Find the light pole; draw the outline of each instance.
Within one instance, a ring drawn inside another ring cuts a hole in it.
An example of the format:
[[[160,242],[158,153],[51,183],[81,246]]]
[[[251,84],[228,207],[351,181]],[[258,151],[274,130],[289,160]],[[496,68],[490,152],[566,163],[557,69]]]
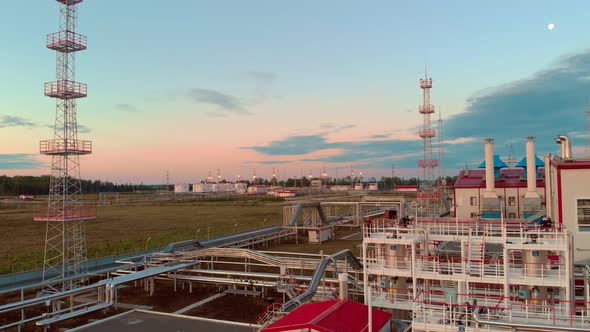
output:
[[[213,226],[208,226],[207,229],[207,240],[211,239],[210,238],[210,230],[212,227]]]
[[[145,244],[144,259],[144,263],[148,262],[147,261],[147,256],[148,244],[151,239],[151,237],[148,237],[146,240]]]
[[[418,210],[419,204],[415,201],[414,200],[411,204],[411,207],[414,208],[415,214],[415,218],[414,222],[415,224],[418,220]]]

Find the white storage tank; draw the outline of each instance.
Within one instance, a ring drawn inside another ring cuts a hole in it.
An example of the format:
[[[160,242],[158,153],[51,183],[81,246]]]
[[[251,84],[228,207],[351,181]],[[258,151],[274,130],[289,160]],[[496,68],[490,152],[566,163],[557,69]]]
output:
[[[174,188],[174,192],[177,193],[185,193],[189,191],[189,185],[187,184],[176,184]]]
[[[384,250],[385,254],[386,268],[393,269],[407,269],[407,259],[406,246],[404,245],[396,244],[394,245],[383,245],[385,246]]]
[[[246,183],[238,182],[234,184],[234,186],[235,192],[240,193],[245,193],[247,189],[247,185]]]
[[[378,183],[370,183],[368,189],[370,191],[377,191],[379,190],[378,185]]]
[[[195,183],[197,184],[193,184],[193,192],[202,193],[208,193],[212,191],[212,187],[211,184],[207,183]]]
[[[524,266],[524,275],[531,277],[537,277],[546,276],[545,269],[548,263],[548,252],[545,250],[523,250],[523,256],[522,258]]]

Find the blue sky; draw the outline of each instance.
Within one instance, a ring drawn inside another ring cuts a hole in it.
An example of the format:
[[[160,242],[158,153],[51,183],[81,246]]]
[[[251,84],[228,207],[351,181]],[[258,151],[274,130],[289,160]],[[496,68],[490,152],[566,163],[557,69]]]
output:
[[[226,175],[249,174],[256,168],[259,175],[269,176],[273,165],[294,176],[310,168],[318,175],[322,167],[365,169],[365,174],[387,175],[392,164],[411,175],[419,157],[420,143],[415,134],[421,122],[417,109],[422,97],[418,82],[426,63],[434,80],[432,103],[444,113],[446,138],[457,144],[447,146],[445,165],[451,174],[466,163],[475,165],[481,158],[483,137],[495,137],[499,154],[507,154],[510,143],[517,154],[524,152],[524,136],[538,136],[539,153],[558,151],[551,138],[562,131],[574,135],[574,144],[582,145],[583,110],[590,82],[590,54],[584,37],[590,26],[586,17],[590,7],[587,1],[348,1],[142,1],[86,0],[80,5],[79,32],[88,36],[89,50],[78,55],[77,80],[89,83],[89,98],[79,102],[79,122],[86,127],[81,138],[94,140],[96,153],[82,160],[82,177],[124,181],[160,182],[167,168],[177,182],[197,181],[220,167]],[[48,158],[36,156],[38,141],[50,137],[55,103],[42,95],[42,84],[55,78],[55,56],[44,47],[45,35],[58,29],[58,4],[54,1],[13,1],[5,4],[0,27],[0,38],[4,46],[0,86],[0,138],[9,143],[0,147],[0,174],[46,174]],[[556,29],[548,31],[548,23],[556,23]]]

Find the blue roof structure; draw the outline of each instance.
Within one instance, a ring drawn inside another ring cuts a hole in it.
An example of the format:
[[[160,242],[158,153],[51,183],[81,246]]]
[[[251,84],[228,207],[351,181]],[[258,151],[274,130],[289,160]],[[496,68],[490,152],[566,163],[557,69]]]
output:
[[[539,157],[535,155],[535,166],[536,168],[543,167],[545,166],[544,161],[542,161]],[[527,166],[527,159],[525,156],[521,161],[516,164],[516,167],[521,167],[526,168]]]
[[[499,155],[494,155],[494,169],[506,168],[508,165],[500,159]],[[479,168],[485,168],[486,166],[485,159],[479,166]]]

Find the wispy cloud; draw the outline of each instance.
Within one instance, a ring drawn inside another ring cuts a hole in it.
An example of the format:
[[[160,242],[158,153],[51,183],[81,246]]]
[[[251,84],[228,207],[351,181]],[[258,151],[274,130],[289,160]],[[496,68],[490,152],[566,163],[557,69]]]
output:
[[[0,128],[18,127],[25,128],[45,128],[54,129],[55,124],[40,124],[29,119],[18,116],[6,115],[2,115],[0,118]],[[88,133],[92,131],[92,129],[82,124],[78,124],[78,131],[81,133]]]
[[[0,169],[7,170],[33,169],[45,168],[46,164],[36,159],[37,155],[29,154],[0,154]]]
[[[36,123],[28,119],[19,116],[3,115],[1,116],[0,117],[0,128],[17,127],[33,128],[38,126]]]
[[[590,74],[590,49],[561,57],[548,68],[537,72],[528,77],[504,84],[476,94],[467,100],[466,111],[451,117],[445,121],[445,136],[452,141],[462,138],[469,137],[473,142],[460,145],[461,149],[449,146],[445,155],[449,163],[459,167],[469,158],[483,154],[483,137],[491,137],[496,139],[496,151],[500,154],[508,154],[508,150],[512,144],[517,156],[524,155],[524,142],[526,136],[537,136],[537,150],[539,154],[559,151],[552,138],[559,133],[575,133],[584,131],[584,106],[590,87],[590,81],[586,79]]]
[[[89,127],[83,124],[78,123],[77,126],[78,129],[78,133],[89,133],[93,131],[92,128]],[[51,124],[47,124],[47,125],[42,126],[50,129],[54,129],[55,127],[55,125]]]
[[[77,126],[78,128],[78,132],[81,133],[88,133],[92,132],[92,130],[91,128],[87,126],[82,124],[78,124]]]
[[[188,91],[188,97],[194,102],[212,105],[218,107],[217,112],[225,112],[241,114],[247,114],[248,112],[244,107],[243,102],[237,97],[214,90],[197,88],[193,88]]]
[[[525,137],[532,135],[537,137],[537,150],[539,154],[558,151],[552,138],[559,133],[571,133],[574,138],[583,139],[584,125],[583,117],[585,98],[590,90],[590,50],[562,57],[547,69],[537,72],[528,77],[510,82],[495,88],[487,89],[485,93],[477,93],[467,100],[466,110],[445,120],[444,127],[446,140],[442,142],[444,149],[444,168],[456,168],[463,167],[465,163],[483,159],[483,138],[492,137],[496,139],[496,153],[507,156],[510,143],[514,145],[516,157],[524,155]],[[315,134],[298,133],[262,146],[246,147],[266,156],[299,156],[327,149],[340,149],[342,153],[323,157],[303,158],[297,162],[348,163],[376,168],[388,168],[394,159],[397,167],[417,167],[417,160],[422,158],[423,142],[413,133],[383,132],[348,142],[328,140],[329,133],[346,129],[346,126],[330,123],[323,123]],[[437,158],[439,148],[434,142],[433,147],[434,158]]]
[[[134,113],[140,112],[140,109],[135,106],[131,104],[125,103],[121,103],[123,104],[115,104],[114,107],[116,110],[125,112]]]
[[[269,98],[272,92],[276,79],[276,75],[272,73],[260,71],[249,71],[247,74],[248,77],[253,80],[254,84],[253,95],[251,102],[253,104],[257,104],[266,102]]]

